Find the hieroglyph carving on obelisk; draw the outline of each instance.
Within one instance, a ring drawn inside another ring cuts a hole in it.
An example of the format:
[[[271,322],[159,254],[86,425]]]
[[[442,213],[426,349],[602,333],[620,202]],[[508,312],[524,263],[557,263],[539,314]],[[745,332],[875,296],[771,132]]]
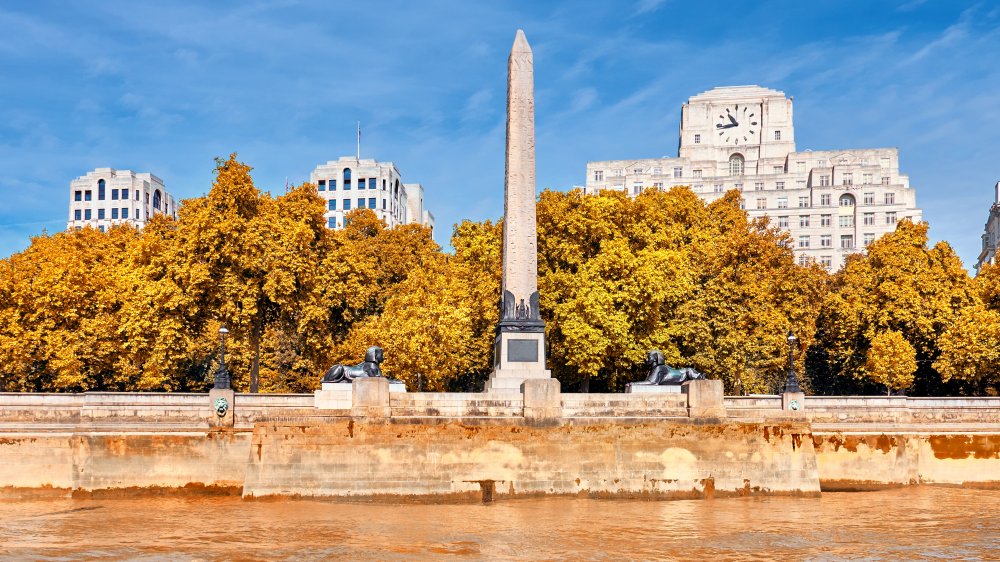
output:
[[[508,61],[507,130],[505,198],[503,244],[502,304],[501,326],[513,327],[514,323],[534,325],[541,322],[538,309],[534,123],[533,70],[532,52],[523,32],[518,30]]]

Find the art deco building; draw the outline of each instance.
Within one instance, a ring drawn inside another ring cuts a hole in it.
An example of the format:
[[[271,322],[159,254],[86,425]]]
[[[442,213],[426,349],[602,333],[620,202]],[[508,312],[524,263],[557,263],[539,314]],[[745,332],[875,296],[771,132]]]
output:
[[[791,99],[781,92],[756,86],[720,87],[690,98],[682,107],[678,157],[588,162],[585,192],[594,193],[611,188],[635,195],[646,189],[667,190],[674,186],[689,186],[702,198],[711,202],[733,188],[742,192],[743,205],[750,217],[768,216],[773,224],[790,233],[800,264],[812,259],[830,269],[840,268],[849,253],[859,252],[884,233],[894,231],[897,221],[907,218],[915,222],[922,220],[922,212],[916,205],[915,194],[906,175],[900,173],[897,148],[852,149],[796,152]]]
[[[1000,242],[1000,182],[997,182],[994,187],[994,202],[991,206],[982,237],[982,248],[977,260],[975,267],[978,272],[985,263],[996,264],[997,247]]]
[[[176,218],[177,206],[172,196],[167,193],[161,179],[149,173],[137,173],[127,170],[118,170],[111,168],[99,168],[71,181],[69,213],[67,229],[79,229],[88,225],[103,231],[116,224],[131,224],[141,229],[154,214],[165,214]]]
[[[334,229],[343,228],[345,215],[353,209],[362,208],[370,209],[391,228],[398,225],[417,223],[434,228],[434,216],[424,208],[424,190],[422,185],[417,183],[406,184],[402,182],[401,174],[392,162],[379,162],[373,159],[361,159],[351,156],[317,166],[310,176],[310,181],[316,185],[320,196],[326,200],[327,227]]]

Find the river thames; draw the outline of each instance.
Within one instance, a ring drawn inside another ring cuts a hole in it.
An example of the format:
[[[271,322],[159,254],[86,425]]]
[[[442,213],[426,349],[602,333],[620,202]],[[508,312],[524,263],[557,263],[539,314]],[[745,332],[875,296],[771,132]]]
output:
[[[150,498],[107,500],[49,500],[0,502],[0,559],[207,560],[283,560],[342,559],[415,560],[431,558],[477,559],[672,559],[681,560],[1000,559],[1000,491],[934,487],[914,487],[877,492],[824,494],[821,498],[751,498],[678,501],[639,501],[550,498],[500,501],[492,504],[436,505],[380,505],[297,500],[247,501],[231,497]]]

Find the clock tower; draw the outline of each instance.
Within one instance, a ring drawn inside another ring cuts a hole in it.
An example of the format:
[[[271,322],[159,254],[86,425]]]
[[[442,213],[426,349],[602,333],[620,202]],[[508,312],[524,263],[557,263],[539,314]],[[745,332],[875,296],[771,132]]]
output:
[[[717,88],[692,97],[682,107],[679,156],[688,159],[704,168],[714,168],[716,176],[763,174],[770,173],[779,166],[784,166],[786,156],[795,151],[794,132],[792,121],[792,102],[782,92],[756,86],[737,86]]]

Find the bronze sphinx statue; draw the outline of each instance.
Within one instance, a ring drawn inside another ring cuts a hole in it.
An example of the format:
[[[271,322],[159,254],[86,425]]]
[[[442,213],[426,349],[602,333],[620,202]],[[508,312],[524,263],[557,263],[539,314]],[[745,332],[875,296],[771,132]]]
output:
[[[363,362],[354,366],[338,364],[333,365],[324,375],[320,382],[327,383],[352,382],[355,378],[372,377],[384,377],[382,372],[380,366],[384,359],[383,349],[377,346],[373,346],[368,348]],[[391,382],[395,379],[389,379]]]
[[[688,380],[698,380],[705,379],[705,376],[692,368],[675,368],[665,364],[665,359],[662,353],[658,350],[650,350],[647,354],[645,365],[650,369],[647,378],[642,381],[631,383],[634,385],[679,385]]]

